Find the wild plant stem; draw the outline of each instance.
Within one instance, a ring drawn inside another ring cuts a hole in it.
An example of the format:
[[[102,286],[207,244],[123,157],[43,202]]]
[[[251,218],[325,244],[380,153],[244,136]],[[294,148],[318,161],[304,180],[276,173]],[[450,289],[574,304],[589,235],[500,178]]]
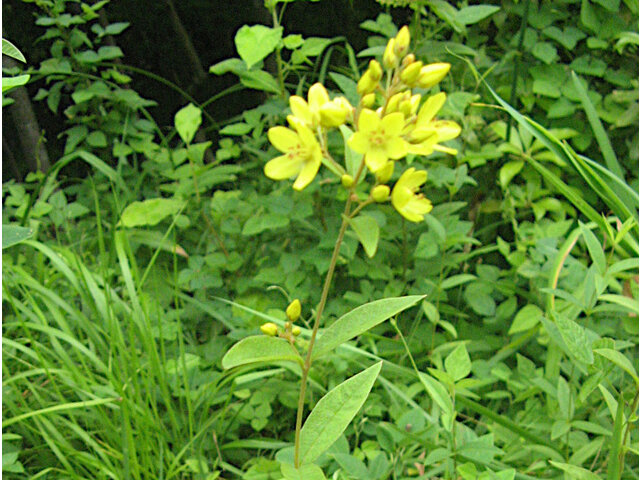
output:
[[[311,367],[312,353],[322,314],[325,307],[338,258],[341,245],[343,241],[350,217],[352,204],[355,190],[358,180],[364,169],[364,161],[362,161],[355,176],[353,184],[349,191],[342,218],[342,222],[334,248],[325,280],[320,301],[318,305],[312,332],[302,372],[301,385],[298,401],[295,434],[294,459],[294,466],[299,469],[300,463],[300,435],[304,410],[304,402],[309,371]]]

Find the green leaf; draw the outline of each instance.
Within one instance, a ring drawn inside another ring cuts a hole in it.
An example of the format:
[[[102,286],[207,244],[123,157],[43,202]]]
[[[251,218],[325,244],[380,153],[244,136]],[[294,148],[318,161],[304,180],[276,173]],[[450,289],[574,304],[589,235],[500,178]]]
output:
[[[587,94],[587,91],[582,84],[578,76],[572,71],[572,80],[581,102],[597,141],[608,169],[621,179],[625,178],[622,168],[619,163],[609,139],[606,133],[594,106]]]
[[[263,335],[246,337],[231,347],[222,360],[222,368],[229,369],[237,366],[260,362],[295,361],[302,366],[302,360],[300,356],[293,346],[286,340],[282,338]]]
[[[288,225],[290,221],[288,216],[280,214],[270,213],[271,214],[258,215],[250,217],[244,225],[242,231],[242,235],[251,236],[256,235],[266,230],[272,230],[284,227]]]
[[[583,468],[573,465],[567,463],[563,463],[550,460],[548,461],[555,467],[569,474],[567,478],[571,478],[573,480],[601,480],[599,476],[592,472]]]
[[[377,300],[358,307],[340,318],[322,332],[316,342],[313,352],[313,358],[317,358],[329,352],[343,343],[365,332],[395,315],[423,300],[426,296],[415,295]]]
[[[134,202],[126,207],[122,214],[118,224],[125,227],[152,226],[157,224],[168,216],[178,215],[185,203],[179,200],[162,198],[156,198],[147,200]]]
[[[419,379],[432,399],[443,411],[447,416],[452,417],[454,413],[454,407],[450,396],[445,386],[441,384],[438,380],[423,372],[419,372]]]
[[[236,135],[240,136],[248,133],[252,130],[251,126],[243,122],[239,122],[241,123],[236,123],[228,125],[221,129],[219,133],[222,135]]]
[[[499,180],[501,186],[504,190],[516,174],[517,175],[521,171],[524,165],[524,161],[520,160],[516,161],[511,161],[502,166],[499,173]]]
[[[576,322],[562,314],[554,311],[552,318],[569,352],[575,356],[575,358],[586,364],[592,365],[594,359],[591,343],[584,328]]]
[[[298,470],[292,465],[288,463],[281,463],[281,472],[285,480],[326,480],[321,468],[318,466],[312,463],[302,465]]]
[[[365,215],[360,215],[357,217],[349,220],[349,224],[356,234],[366,253],[369,258],[375,256],[378,244],[380,230],[377,221],[372,217]]]
[[[123,52],[119,47],[115,46],[104,46],[100,47],[97,53],[99,60],[109,60],[120,57],[124,56]]]
[[[599,274],[604,275],[606,271],[607,267],[605,255],[602,246],[596,237],[590,229],[585,227],[584,223],[580,222],[580,228],[588,250],[594,264]]]
[[[265,91],[273,93],[280,93],[280,88],[275,78],[267,72],[262,70],[257,71],[253,71],[241,72],[239,75],[241,83],[248,88],[256,90]]]
[[[29,238],[34,234],[33,229],[16,225],[2,224],[2,249],[4,249],[21,242]]]
[[[178,111],[175,115],[174,121],[176,130],[186,145],[189,144],[193,139],[202,122],[202,111],[191,103],[190,103]]]
[[[249,68],[259,62],[273,52],[278,45],[282,37],[283,29],[282,27],[273,28],[262,25],[257,25],[251,26],[245,25],[237,31],[235,38],[235,44],[239,55]]]
[[[382,366],[381,361],[360,373],[348,379],[333,389],[320,399],[306,420],[300,433],[300,465],[308,464],[313,462],[333,444],[344,431],[365,402]]]
[[[455,20],[459,23],[465,25],[469,25],[477,23],[499,11],[500,7],[488,5],[477,5],[473,6],[462,7],[455,15]]]
[[[18,48],[14,46],[11,42],[3,38],[2,41],[2,54],[8,56],[17,60],[26,64],[26,60],[23,54],[19,50]],[[4,78],[3,81],[4,84]]]
[[[446,357],[444,363],[446,372],[452,377],[454,381],[457,381],[468,376],[471,371],[471,363],[465,344],[460,344]]]
[[[492,288],[480,282],[473,282],[466,287],[463,295],[467,303],[477,314],[485,316],[492,316],[495,314],[496,306],[495,301],[489,293]]]
[[[542,310],[538,306],[530,304],[525,306],[517,313],[511,326],[508,332],[508,335],[512,335],[518,333],[529,330],[538,324],[543,314]]]
[[[548,42],[537,42],[534,46],[531,52],[535,57],[543,61],[544,63],[549,64],[553,63],[558,58],[557,51],[556,47],[552,44]]]
[[[345,149],[345,164],[347,173],[353,177],[355,177],[357,172],[358,167],[362,161],[363,154],[358,153],[353,151],[352,149],[348,147],[348,141],[353,134],[353,132],[346,125],[342,125],[339,127],[344,141]],[[359,182],[365,177],[361,176]]]
[[[607,348],[600,348],[592,350],[593,352],[609,360],[621,368],[625,371],[632,377],[636,384],[638,384],[639,379],[634,367],[630,360],[624,355],[619,351]]]
[[[2,91],[3,93],[13,88],[26,84],[30,80],[30,75],[24,74],[26,75],[21,75],[13,77],[2,77]]]

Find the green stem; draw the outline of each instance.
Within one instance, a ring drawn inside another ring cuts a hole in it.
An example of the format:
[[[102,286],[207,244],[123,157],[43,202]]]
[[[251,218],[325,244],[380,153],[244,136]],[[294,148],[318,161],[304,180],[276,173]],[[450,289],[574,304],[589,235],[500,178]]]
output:
[[[334,248],[318,306],[312,331],[307,353],[302,371],[301,386],[298,401],[295,434],[294,461],[295,468],[299,468],[300,464],[300,434],[302,426],[302,419],[304,411],[304,402],[306,391],[308,376],[311,366],[312,353],[322,314],[325,307],[338,258],[341,245],[343,241],[350,217],[355,188],[362,173],[364,168],[364,161],[362,161],[356,174],[352,187],[350,188],[342,218],[342,222]]]

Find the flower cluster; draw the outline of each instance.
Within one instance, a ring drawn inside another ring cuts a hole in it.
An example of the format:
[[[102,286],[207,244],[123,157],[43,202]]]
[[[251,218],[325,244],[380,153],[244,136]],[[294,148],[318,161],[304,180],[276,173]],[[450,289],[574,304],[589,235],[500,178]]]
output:
[[[354,190],[365,167],[376,178],[370,196],[371,201],[384,202],[390,198],[395,209],[409,221],[420,222],[432,208],[431,202],[418,192],[427,179],[426,171],[409,168],[399,177],[392,190],[385,184],[392,178],[396,161],[410,154],[427,156],[435,151],[456,154],[455,150],[441,144],[458,136],[462,130],[455,122],[435,119],[446,99],[445,93],[436,93],[423,100],[422,93],[414,93],[413,89],[425,90],[435,86],[448,74],[451,66],[447,63],[424,64],[409,52],[410,38],[409,29],[405,26],[387,43],[381,63],[373,59],[356,85],[360,103],[354,108],[344,97],[330,98],[324,86],[316,82],[308,91],[308,100],[298,96],[289,97],[292,114],[286,117],[290,127],[272,127],[267,134],[271,144],[284,154],[269,161],[264,168],[266,176],[277,181],[295,177],[293,188],[300,191],[312,182],[323,162],[332,167],[332,171],[340,174],[343,187]],[[348,148],[363,155],[363,164],[359,170],[348,175],[343,166],[332,158],[327,147],[327,130],[344,125],[354,131],[348,141]]]

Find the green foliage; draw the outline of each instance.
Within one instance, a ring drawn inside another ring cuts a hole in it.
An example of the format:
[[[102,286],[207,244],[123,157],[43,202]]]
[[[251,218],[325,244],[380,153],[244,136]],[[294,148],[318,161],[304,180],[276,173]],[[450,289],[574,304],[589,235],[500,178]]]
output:
[[[638,182],[637,5],[628,1],[504,2],[473,4],[427,0],[410,2],[412,49],[423,63],[450,62],[453,70],[437,88],[448,94],[441,114],[463,126],[461,136],[448,143],[459,155],[408,156],[409,165],[429,172],[425,192],[435,206],[422,223],[406,222],[389,204],[374,204],[351,219],[336,259],[334,279],[312,353],[303,405],[309,413],[301,428],[301,466],[294,468],[295,412],[321,291],[348,193],[330,169],[322,169],[316,180],[300,193],[263,177],[264,164],[279,154],[267,143],[268,128],[285,123],[290,94],[304,95],[315,81],[324,82],[332,99],[339,95],[357,103],[357,81],[371,58],[381,59],[387,40],[397,34],[397,9],[361,24],[370,35],[365,50],[356,53],[343,38],[306,37],[288,32],[279,16],[284,2],[269,2],[275,24],[241,26],[234,41],[239,55],[210,67],[214,75],[236,75],[239,89],[260,90],[262,102],[238,116],[214,122],[205,106],[230,92],[200,102],[180,90],[184,100],[169,129],[155,123],[151,102],[136,91],[122,50],[106,41],[131,27],[124,21],[101,26],[96,15],[108,3],[40,2],[23,6],[33,11],[51,55],[25,74],[41,88],[35,96],[60,118],[65,146],[51,170],[3,183],[3,386],[3,472],[7,477],[257,479],[561,478],[638,478]],[[353,133],[345,126],[328,134],[327,149],[354,178],[363,156],[344,146]],[[286,306],[297,297],[303,305],[298,337],[287,323]],[[259,334],[263,323],[272,322],[283,338]],[[69,174],[73,165],[82,165],[85,177]],[[367,196],[363,180],[355,193]]]

